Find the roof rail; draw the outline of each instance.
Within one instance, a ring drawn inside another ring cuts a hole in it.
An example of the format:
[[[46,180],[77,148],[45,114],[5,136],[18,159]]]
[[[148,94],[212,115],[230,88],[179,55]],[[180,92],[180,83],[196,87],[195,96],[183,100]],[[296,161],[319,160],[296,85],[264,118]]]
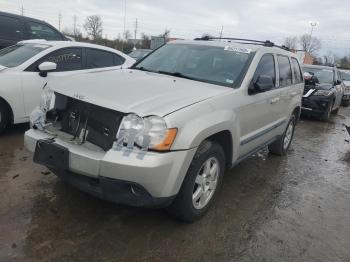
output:
[[[213,40],[219,40],[238,41],[243,41],[240,43],[243,43],[248,44],[248,43],[266,46],[267,47],[276,47],[280,48],[284,50],[290,51],[291,50],[287,47],[283,45],[281,46],[276,45],[272,42],[269,40],[265,40],[265,41],[249,39],[239,38],[218,37],[203,36],[205,37],[197,38],[193,39],[196,40],[208,41]]]

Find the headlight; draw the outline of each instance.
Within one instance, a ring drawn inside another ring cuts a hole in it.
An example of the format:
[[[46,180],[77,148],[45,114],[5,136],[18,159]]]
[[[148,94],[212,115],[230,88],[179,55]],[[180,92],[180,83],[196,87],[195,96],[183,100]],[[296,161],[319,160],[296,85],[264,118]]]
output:
[[[54,92],[46,85],[43,89],[42,94],[41,92],[40,109],[44,112],[46,112],[50,110],[53,106],[54,98],[53,100],[54,94]]]
[[[315,92],[314,95],[319,96],[329,96],[334,92],[331,90],[319,90]]]
[[[173,142],[175,138],[177,133],[177,129],[175,128],[168,129],[164,119],[160,117],[156,116],[152,116],[143,118],[135,114],[129,114],[123,118],[122,122],[119,129],[117,136],[118,141],[124,145],[126,145],[131,148],[136,145],[144,150],[150,149],[160,151],[166,151],[170,149]]]

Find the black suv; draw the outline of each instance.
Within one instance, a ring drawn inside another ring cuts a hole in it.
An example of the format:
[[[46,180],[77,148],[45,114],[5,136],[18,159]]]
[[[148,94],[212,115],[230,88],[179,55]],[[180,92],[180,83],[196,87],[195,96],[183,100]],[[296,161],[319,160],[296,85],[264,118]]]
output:
[[[320,116],[322,120],[328,120],[330,117],[332,112],[337,113],[340,107],[344,90],[343,82],[341,79],[339,70],[335,67],[322,66],[308,65],[304,65],[303,67],[305,83],[304,94],[302,100],[302,113],[307,114],[311,114]]]
[[[67,40],[65,36],[52,26],[46,22],[31,18],[3,12],[0,12],[0,49],[13,45],[20,41],[24,40],[33,39],[40,39],[53,40],[58,41]]]

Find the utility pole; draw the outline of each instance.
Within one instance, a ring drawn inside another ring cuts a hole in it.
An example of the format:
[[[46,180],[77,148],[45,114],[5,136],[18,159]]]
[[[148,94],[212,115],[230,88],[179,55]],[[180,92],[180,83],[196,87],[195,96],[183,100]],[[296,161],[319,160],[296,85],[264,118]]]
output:
[[[61,24],[62,16],[60,11],[58,15],[59,31],[61,31]]]
[[[138,20],[137,17],[135,22],[134,37],[134,49],[136,49],[136,43],[137,39],[136,41],[137,37],[138,24]]]
[[[318,22],[310,21],[309,23],[311,27],[310,37],[310,41],[309,46],[307,51],[309,54],[312,44],[312,36],[314,29],[318,24]]]
[[[125,41],[122,41],[122,51],[124,51],[124,42],[126,42],[127,41],[126,36],[126,0],[124,0],[124,12],[123,27],[123,40]]]
[[[73,31],[74,37],[77,37],[77,17],[78,16],[74,15],[73,20]]]
[[[223,32],[224,26],[222,25],[219,37],[222,38],[223,34]]]

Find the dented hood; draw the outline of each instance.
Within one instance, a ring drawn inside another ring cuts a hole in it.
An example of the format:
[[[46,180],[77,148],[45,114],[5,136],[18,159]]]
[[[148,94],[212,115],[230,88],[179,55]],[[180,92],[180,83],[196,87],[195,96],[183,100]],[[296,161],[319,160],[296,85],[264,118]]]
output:
[[[59,79],[56,79],[49,84],[51,89],[61,94],[78,99],[107,108],[126,113],[135,113],[141,116],[153,115],[164,116],[177,110],[199,102],[231,90],[229,88],[171,76],[128,69],[130,70],[120,70],[80,74]]]

